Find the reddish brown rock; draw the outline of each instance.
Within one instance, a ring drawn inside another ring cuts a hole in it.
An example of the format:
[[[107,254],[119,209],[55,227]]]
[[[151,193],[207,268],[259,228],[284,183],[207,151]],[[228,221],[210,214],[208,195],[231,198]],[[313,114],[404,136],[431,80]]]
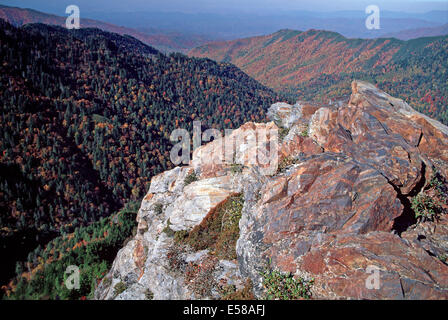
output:
[[[278,179],[271,182],[267,184],[263,192],[263,203],[267,203],[278,200],[286,195],[288,182],[286,178],[282,177]]]
[[[137,242],[134,248],[133,254],[133,258],[137,267],[140,271],[139,277],[140,279],[143,274],[144,270],[143,270],[146,259],[146,256],[147,252],[145,252],[144,245],[143,247],[142,241],[137,241]]]
[[[351,158],[327,154],[322,154],[300,163],[290,174],[276,178],[275,181],[288,181],[288,186],[284,197],[280,198],[276,201],[271,201],[258,209],[270,214],[265,229],[265,241],[278,241],[285,242],[284,233],[293,234],[307,231],[322,230],[329,232],[333,231],[362,233],[379,230],[391,231],[393,220],[402,213],[402,205],[396,197],[396,192],[383,176],[369,167],[355,162]]]
[[[292,157],[297,157],[303,155],[310,155],[322,153],[323,149],[312,139],[307,137],[303,137],[302,135],[298,134],[294,134],[292,135],[288,135],[285,139],[280,145],[279,154],[279,161],[285,158]]]
[[[431,257],[423,248],[410,244],[396,235],[383,232],[375,232],[364,235],[340,235],[316,248],[312,248],[310,253],[304,256],[299,263],[299,268],[313,275],[315,279],[315,288],[316,298],[336,297],[341,298],[372,299],[433,299],[448,298],[448,277],[447,266],[440,261]],[[367,272],[370,265],[378,268],[379,282],[379,289],[368,288],[366,282],[371,274]],[[325,256],[325,269],[315,267],[319,264],[312,258],[316,256]]]
[[[448,219],[445,215],[436,221],[416,224],[410,201],[428,184],[435,169],[447,176],[448,128],[437,122],[416,112],[403,101],[390,96],[367,83],[356,81],[352,83],[353,93],[348,104],[336,106],[323,106],[309,116],[309,139],[291,129],[280,148],[280,158],[293,157],[288,167],[270,178],[261,191],[263,198],[245,211],[237,250],[242,272],[257,284],[261,283],[259,272],[267,267],[266,261],[271,261],[270,267],[308,279],[314,278],[313,295],[319,299],[448,299],[448,265],[441,260],[448,251]],[[371,268],[379,271],[379,288],[371,288],[368,284]],[[264,293],[259,284],[255,289],[260,296]],[[288,110],[288,115],[295,114],[294,110]]]
[[[355,92],[348,106],[337,109],[320,109],[312,118],[310,131],[312,137],[318,141],[325,151],[343,153],[359,161],[370,165],[379,171],[404,194],[410,193],[422,179],[422,173],[425,169],[425,160],[416,145],[421,134],[422,130],[418,125],[412,123],[403,115],[393,109],[378,105],[378,101]]]

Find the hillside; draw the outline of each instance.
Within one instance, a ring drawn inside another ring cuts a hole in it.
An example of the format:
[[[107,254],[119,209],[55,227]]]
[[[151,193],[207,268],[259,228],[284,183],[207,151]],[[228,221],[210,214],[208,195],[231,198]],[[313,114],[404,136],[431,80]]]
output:
[[[148,28],[144,32],[131,28],[124,27],[101,21],[81,18],[81,28],[97,28],[106,31],[116,33],[122,35],[129,35],[149,45],[153,46],[162,51],[174,51],[185,52],[190,49],[210,41],[210,39],[197,35],[189,35],[173,32],[164,32],[160,30],[155,30]],[[25,9],[13,7],[9,7],[0,5],[0,18],[17,27],[31,23],[41,23],[50,25],[65,26],[66,21],[66,17],[59,16],[45,13],[30,9]]]
[[[5,299],[16,300],[62,299],[79,300],[91,299],[98,282],[108,271],[118,251],[135,233],[136,223],[135,219],[138,208],[138,203],[130,203],[118,212],[106,218],[102,218],[98,221],[86,226],[78,227],[71,233],[61,235],[53,239],[43,247],[40,246],[30,253],[27,261],[17,263],[15,271],[17,276],[7,285],[2,288],[6,291]],[[69,290],[64,284],[65,278],[61,276],[69,265],[75,265],[79,267],[81,281],[79,290]]]
[[[2,138],[0,142],[0,217],[1,257],[9,257],[3,260],[0,283],[3,284],[13,276],[16,261],[35,260],[29,253],[39,246],[37,257],[45,248],[45,244],[56,236],[73,232],[76,228],[88,225],[113,214],[130,201],[139,200],[145,194],[152,176],[173,167],[168,157],[173,143],[168,139],[175,128],[184,128],[191,131],[193,120],[201,120],[203,128],[235,128],[247,121],[262,121],[270,104],[281,98],[230,64],[219,64],[207,59],[189,58],[180,54],[165,55],[135,39],[94,29],[67,30],[61,27],[33,24],[17,28],[0,19],[0,94]]]
[[[310,30],[304,32],[289,30],[282,30],[271,35],[248,38],[225,42],[213,42],[192,50],[189,55],[197,57],[207,57],[217,61],[231,62],[263,84],[282,92],[288,92],[300,100],[320,100],[349,95],[350,91],[349,82],[355,78],[370,81],[394,95],[404,99],[420,111],[448,124],[447,100],[448,96],[448,36],[401,41],[393,38],[375,39],[348,39],[334,32]]]

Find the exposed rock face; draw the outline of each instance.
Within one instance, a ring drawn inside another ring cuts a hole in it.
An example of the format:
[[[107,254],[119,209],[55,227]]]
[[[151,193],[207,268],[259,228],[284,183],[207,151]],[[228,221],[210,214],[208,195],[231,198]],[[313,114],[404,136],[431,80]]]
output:
[[[215,260],[210,268],[214,283],[228,283],[241,289],[246,278],[251,278],[257,298],[264,295],[261,272],[269,267],[307,279],[314,278],[313,297],[322,299],[448,299],[448,266],[445,261],[448,250],[448,217],[442,213],[436,220],[417,223],[411,204],[412,199],[428,187],[437,172],[446,177],[448,173],[448,128],[414,110],[403,101],[392,97],[365,82],[355,81],[349,103],[329,106],[300,103],[293,106],[282,103],[273,105],[268,114],[275,123],[261,124],[248,123],[222,139],[217,139],[195,151],[191,166],[171,170],[153,178],[149,192],[143,201],[138,216],[138,234],[119,253],[108,276],[109,281],[103,281],[96,292],[97,299],[144,299],[149,289],[156,299],[197,299],[222,297],[216,289],[201,295],[194,291],[182,272],[173,272],[170,251],[174,244],[173,236],[164,232],[168,224],[172,230],[189,232],[222,203],[237,193],[243,194],[244,203],[236,248],[237,260],[217,260],[209,250],[197,251],[185,248],[178,259],[183,263],[200,262],[205,265]],[[266,150],[249,142],[262,131],[277,128],[276,124],[288,131],[276,149],[279,168],[274,174],[262,174],[266,165],[251,161]],[[379,287],[373,288],[366,285],[373,267],[379,274]],[[185,178],[194,171],[200,180],[185,186]],[[126,289],[117,295],[113,287],[120,282],[126,283]],[[231,143],[234,148],[229,154],[223,146]],[[236,169],[227,159],[235,160],[241,165]],[[442,207],[448,206],[445,198]]]

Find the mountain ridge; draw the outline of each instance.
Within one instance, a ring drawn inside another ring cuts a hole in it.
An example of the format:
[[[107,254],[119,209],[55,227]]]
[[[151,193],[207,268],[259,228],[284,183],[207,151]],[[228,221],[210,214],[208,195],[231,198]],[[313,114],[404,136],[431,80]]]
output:
[[[122,35],[130,35],[149,45],[154,46],[163,51],[177,51],[184,52],[193,47],[211,40],[195,35],[190,37],[179,34],[172,34],[160,32],[158,34],[154,32],[151,34],[127,27],[114,25],[114,24],[86,18],[81,18],[81,28],[97,28],[106,31],[116,33]],[[2,5],[0,8],[0,17],[15,26],[21,26],[30,23],[41,23],[51,25],[65,26],[66,21],[66,17],[45,13],[37,10],[26,8],[11,7]]]
[[[448,47],[448,36],[428,37],[404,41],[392,38],[364,39],[348,39],[338,33],[321,30],[310,29],[306,31],[282,30],[266,36],[252,37],[230,41],[213,42],[191,50],[189,56],[207,57],[217,61],[231,62],[265,85],[278,91],[291,93],[296,99],[311,100],[336,97],[350,94],[350,87],[341,83],[348,83],[354,79],[360,79],[376,83],[380,88],[407,100],[421,111],[446,123],[448,119],[446,103],[448,96],[448,90],[445,82],[447,66],[446,52]]]

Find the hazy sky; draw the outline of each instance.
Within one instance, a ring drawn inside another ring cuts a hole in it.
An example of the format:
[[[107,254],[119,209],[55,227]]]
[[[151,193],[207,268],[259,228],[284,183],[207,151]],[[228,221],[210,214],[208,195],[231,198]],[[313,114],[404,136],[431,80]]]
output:
[[[364,10],[367,5],[373,4],[377,5],[383,10],[413,12],[425,12],[433,10],[448,10],[448,0],[337,0],[339,1],[331,0],[0,0],[0,4],[30,8],[56,14],[63,15],[65,7],[71,4],[77,4],[84,13],[93,12],[144,11],[170,11],[194,13],[199,12],[214,12],[212,13],[224,12],[228,13],[242,12],[271,13],[294,10],[321,11],[356,10]]]

